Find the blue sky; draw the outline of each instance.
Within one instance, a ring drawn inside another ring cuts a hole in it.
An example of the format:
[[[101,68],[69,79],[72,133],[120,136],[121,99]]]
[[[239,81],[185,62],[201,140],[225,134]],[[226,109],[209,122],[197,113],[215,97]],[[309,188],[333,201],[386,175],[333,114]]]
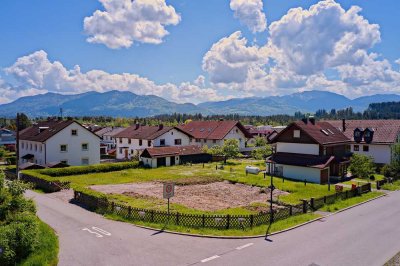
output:
[[[399,65],[395,61],[400,58],[400,21],[398,17],[400,2],[396,0],[316,1],[273,0],[269,1],[253,0],[177,0],[171,1],[158,0],[150,1],[158,8],[156,13],[143,9],[142,13],[134,11],[145,5],[138,0],[131,13],[118,18],[121,0],[53,0],[32,1],[3,0],[0,19],[1,34],[0,47],[3,52],[0,58],[0,103],[8,102],[22,96],[48,92],[77,93],[89,90],[105,91],[111,89],[129,90],[139,94],[154,94],[178,102],[197,102],[240,97],[278,95],[313,89],[334,91],[352,97],[377,93],[397,93],[400,89]],[[108,13],[111,17],[121,19],[121,24],[108,24],[102,17],[93,15],[95,11]],[[139,22],[145,21],[147,29],[156,24],[158,30],[132,33],[131,28],[140,27]],[[115,44],[116,37],[124,26],[126,30],[122,37],[130,39],[133,43],[125,40]],[[284,21],[282,17],[292,8],[300,8]],[[352,12],[351,6],[357,6],[363,9]],[[317,5],[320,11],[309,9],[313,5]],[[84,19],[92,17],[92,21],[86,25]],[[304,22],[297,22],[296,16],[302,17]],[[96,41],[87,41],[94,36]],[[80,70],[73,70],[77,64]],[[275,22],[275,30],[270,29]],[[99,36],[106,31],[106,36]],[[150,37],[145,39],[141,34]]]

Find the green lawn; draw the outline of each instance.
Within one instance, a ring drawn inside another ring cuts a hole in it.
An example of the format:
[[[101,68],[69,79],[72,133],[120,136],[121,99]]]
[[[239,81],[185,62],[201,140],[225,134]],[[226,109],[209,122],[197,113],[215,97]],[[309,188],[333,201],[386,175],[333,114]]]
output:
[[[362,196],[358,196],[344,200],[339,200],[334,203],[329,205],[325,205],[321,208],[319,210],[321,211],[334,212],[351,206],[368,200],[379,196],[385,194],[382,192],[370,192],[360,195]]]
[[[215,171],[216,163],[205,164],[204,169],[202,164],[194,164],[191,166],[184,165],[151,169],[138,168],[106,173],[97,173],[82,175],[60,177],[56,178],[62,181],[69,181],[75,184],[86,186],[92,185],[113,184],[118,184],[136,182],[163,181],[173,181],[179,184],[192,184],[212,182],[224,180],[262,187],[266,187],[270,185],[271,176],[267,176],[265,180],[262,174],[256,175],[245,175],[245,166],[250,165],[257,166],[261,169],[265,169],[265,163],[262,161],[248,160],[230,160],[223,170],[219,169]],[[309,183],[305,186],[303,182],[298,182],[287,180],[280,178],[274,178],[274,184],[278,189],[289,192],[291,194],[279,197],[279,201],[290,204],[299,204],[301,199],[316,198],[335,193],[334,189],[328,190],[329,186]]]
[[[24,266],[53,266],[57,265],[58,261],[58,249],[59,251],[58,238],[53,229],[42,221],[39,221],[39,242],[38,246],[35,251],[29,256],[17,265]]]
[[[396,180],[398,181],[394,181],[393,184],[385,184],[382,186],[381,187],[382,189],[392,191],[399,190],[400,188],[400,180]]]
[[[204,235],[223,236],[246,236],[265,235],[269,226],[270,225],[264,225],[246,229],[242,230],[238,229],[232,229],[224,230],[226,229],[217,230],[219,229],[197,228],[190,228],[174,225],[166,225],[150,223],[147,223],[139,221],[132,222],[132,221],[121,218],[120,216],[107,214],[105,217],[115,220],[127,222],[149,227],[156,229],[162,229],[171,231],[184,233]],[[322,216],[312,213],[308,213],[290,217],[286,219],[275,222],[272,225],[269,229],[269,233],[275,232],[290,228]]]

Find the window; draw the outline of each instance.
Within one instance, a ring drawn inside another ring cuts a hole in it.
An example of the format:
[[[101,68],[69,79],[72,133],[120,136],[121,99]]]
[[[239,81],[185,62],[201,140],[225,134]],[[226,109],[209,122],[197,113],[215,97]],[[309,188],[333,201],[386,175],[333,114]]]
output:
[[[175,139],[174,143],[175,141],[175,145],[181,145],[182,144],[182,140],[180,139]]]
[[[37,144],[35,144],[35,151],[37,151]]]
[[[238,129],[236,129],[236,133],[238,133]]]
[[[22,149],[24,149],[24,142],[21,142]]]
[[[82,150],[85,151],[89,150],[88,149],[88,143],[84,143],[80,146],[82,146]]]
[[[123,153],[123,149],[121,148],[119,148],[119,153],[122,154]]]
[[[122,144],[122,138],[119,138],[119,143]]]
[[[71,132],[72,137],[73,136],[77,136],[78,134],[77,133],[77,129],[72,129]]]
[[[61,144],[60,147],[60,152],[67,152],[67,145],[65,144]]]
[[[359,151],[359,145],[354,145],[353,150],[354,151]]]
[[[142,141],[143,140],[139,139],[139,146],[142,146]]]
[[[68,164],[68,160],[61,160],[60,163],[67,164]]]
[[[42,145],[39,146],[39,151],[42,152]]]
[[[171,135],[175,134],[173,133],[175,132],[171,131]]]
[[[201,139],[196,139],[195,142],[199,142],[197,143],[201,142]]]
[[[30,143],[30,150],[32,150],[32,143]]]
[[[81,164],[84,165],[88,165],[89,163],[89,159],[87,158],[82,158],[81,160]]]
[[[213,142],[214,144],[217,143],[217,140],[214,139]]]
[[[151,145],[151,140],[148,140],[148,147],[152,146]]]
[[[165,146],[165,139],[160,139],[160,146]]]
[[[300,138],[300,130],[294,130],[293,133],[293,137],[296,138]]]
[[[368,152],[369,150],[369,146],[367,145],[363,145],[363,150],[364,152]]]
[[[131,139],[128,139],[128,144],[131,144]]]

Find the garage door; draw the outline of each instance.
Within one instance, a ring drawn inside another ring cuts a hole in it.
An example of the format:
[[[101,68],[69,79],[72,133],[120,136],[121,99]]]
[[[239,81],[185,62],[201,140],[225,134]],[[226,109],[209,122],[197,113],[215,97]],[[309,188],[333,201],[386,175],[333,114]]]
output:
[[[157,158],[157,167],[164,166],[166,166],[166,158],[164,157],[162,158]]]

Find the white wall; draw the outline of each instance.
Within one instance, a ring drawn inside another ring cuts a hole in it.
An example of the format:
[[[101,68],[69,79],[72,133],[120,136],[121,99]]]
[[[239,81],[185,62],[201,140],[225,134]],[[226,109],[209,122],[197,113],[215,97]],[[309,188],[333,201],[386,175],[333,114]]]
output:
[[[201,141],[197,143],[195,138],[193,138],[190,144],[191,145],[195,145],[202,146],[206,145],[210,147],[217,145],[221,146],[224,144],[224,140],[229,139],[237,139],[239,142],[239,149],[241,150],[245,148],[246,138],[242,131],[237,127],[236,126],[221,140],[207,140],[201,139]]]
[[[43,165],[46,163],[45,160],[45,146],[43,143],[39,142],[30,141],[24,140],[20,140],[19,147],[19,155],[20,157],[19,163],[24,163],[28,161],[20,158],[27,154],[33,154],[34,156],[33,160],[28,160],[30,161],[37,164]]]
[[[144,139],[142,141],[142,145],[139,145],[139,139],[132,139],[130,144],[128,138],[122,138],[122,143],[120,143],[120,139],[117,137],[116,146],[116,150],[117,148],[116,155],[117,153],[116,159],[125,159],[125,149],[123,148],[121,153],[121,147],[128,147],[128,159],[135,155],[139,151],[144,150],[145,148],[161,146],[160,144],[160,140],[163,139],[165,140],[165,146],[185,146],[189,145],[189,136],[175,129],[171,129],[171,130],[167,132],[155,139],[151,141],[151,145],[148,145],[148,140]],[[181,145],[175,145],[175,139],[181,139]]]
[[[372,156],[374,158],[374,162],[376,163],[385,164],[389,164],[391,161],[391,146],[389,145],[384,145],[364,144],[352,144],[351,147],[351,152],[368,156]],[[364,153],[363,148],[364,145],[369,146],[369,151]],[[359,151],[354,151],[354,145],[358,145],[359,147]]]
[[[318,183],[320,183],[320,174],[321,170],[316,168],[304,167],[297,166],[285,165],[276,164],[277,167],[282,166],[283,166],[283,176],[289,178],[298,180],[302,181],[307,180],[307,182]]]
[[[278,142],[277,145],[277,152],[296,153],[300,154],[319,155],[319,145],[317,144],[310,144],[294,143],[290,143]]]
[[[82,127],[78,123],[73,123],[46,141],[46,154],[47,162],[59,162],[63,160],[67,160],[68,165],[82,165],[82,158],[89,158],[89,164],[100,164],[100,139],[95,135]],[[60,152],[60,144],[68,144],[68,152]],[[88,146],[88,150],[86,151],[82,150],[82,144],[87,142]],[[77,136],[71,136],[71,129],[76,129],[78,133]]]

